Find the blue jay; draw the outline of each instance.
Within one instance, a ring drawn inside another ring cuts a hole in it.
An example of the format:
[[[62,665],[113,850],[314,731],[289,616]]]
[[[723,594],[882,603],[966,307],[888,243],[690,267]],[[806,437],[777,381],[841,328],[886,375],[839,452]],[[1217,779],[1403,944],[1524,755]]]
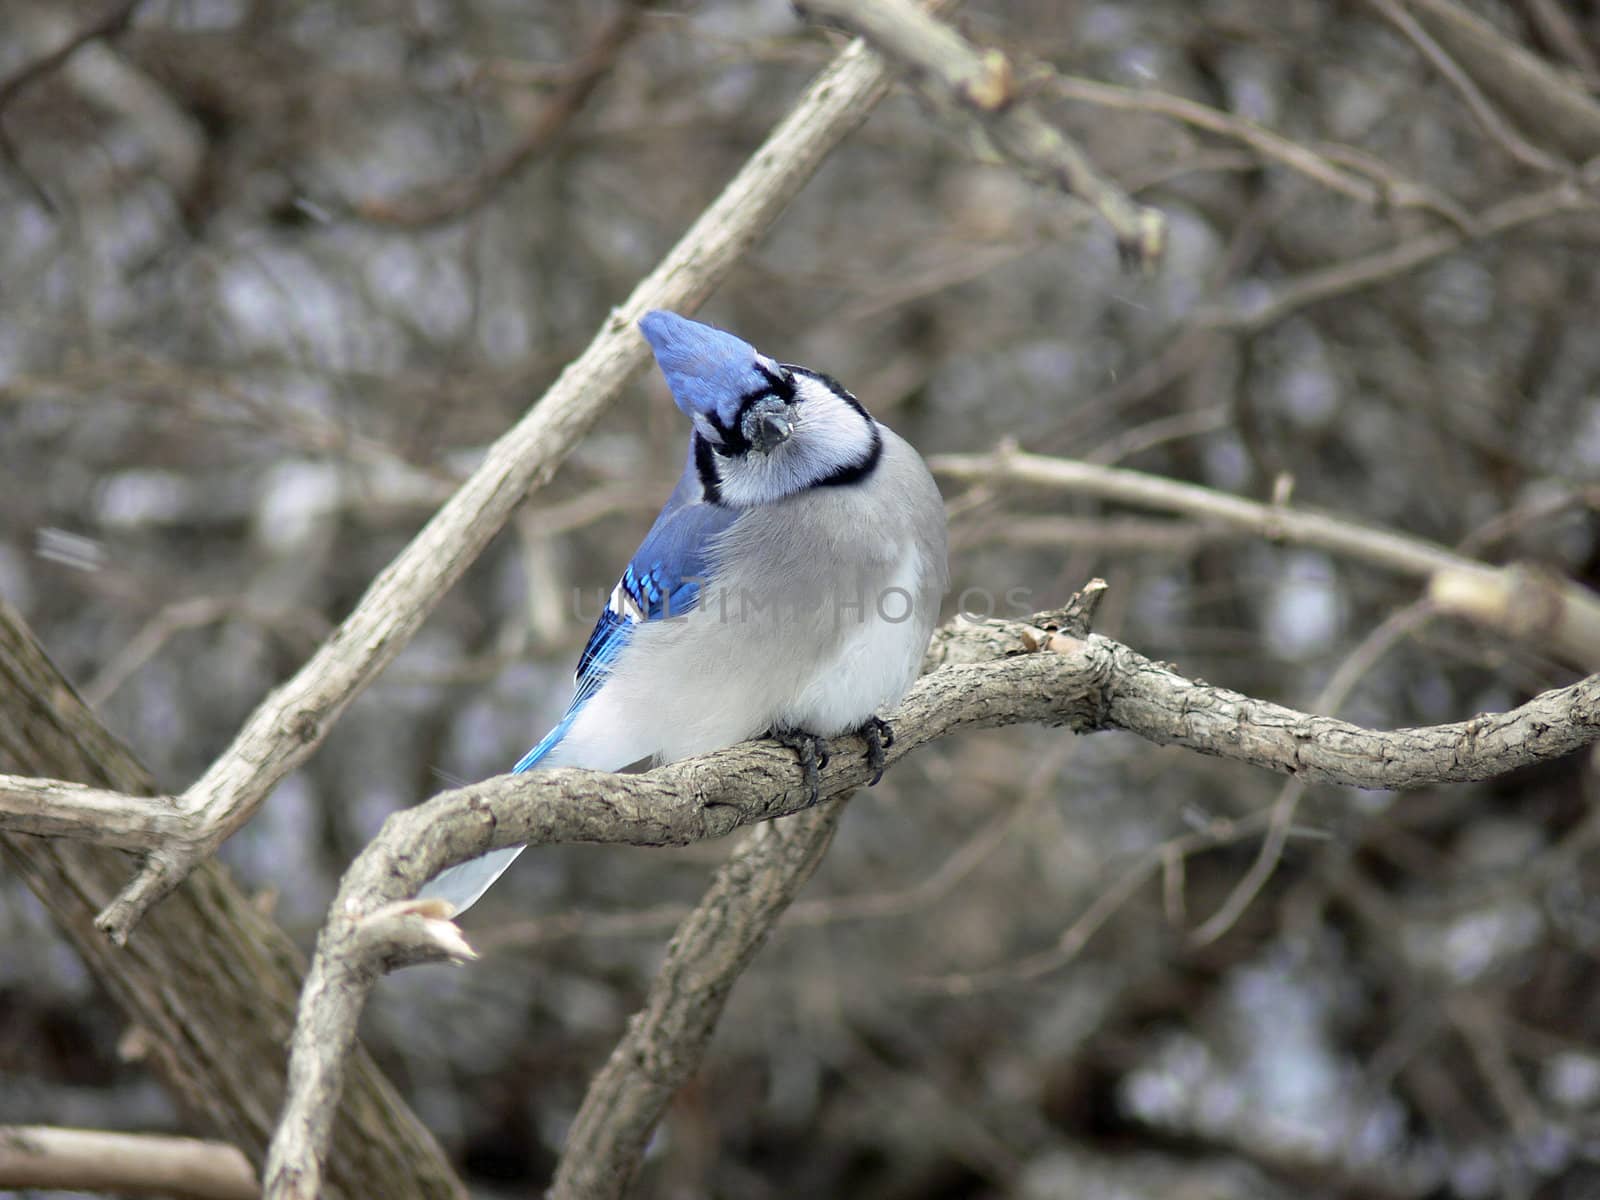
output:
[[[947,538],[943,501],[922,459],[907,442],[874,420],[855,397],[828,375],[772,360],[727,332],[657,309],[638,322],[680,410],[693,423],[683,475],[614,589],[579,659],[574,697],[561,720],[513,769],[570,766],[613,771],[650,756],[659,764],[718,749],[767,733],[795,751],[815,796],[829,738],[857,731],[867,740],[876,784],[893,734],[876,712],[899,701],[917,676],[947,582]],[[445,870],[421,892],[465,909],[485,891],[522,849],[514,846]]]

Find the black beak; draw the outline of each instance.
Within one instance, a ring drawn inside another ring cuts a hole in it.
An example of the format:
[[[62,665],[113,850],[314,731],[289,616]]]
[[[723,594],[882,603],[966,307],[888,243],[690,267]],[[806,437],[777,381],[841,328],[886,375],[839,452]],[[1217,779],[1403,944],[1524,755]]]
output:
[[[756,448],[763,452],[768,452],[789,439],[793,432],[793,423],[782,413],[767,413],[760,418],[754,443]]]

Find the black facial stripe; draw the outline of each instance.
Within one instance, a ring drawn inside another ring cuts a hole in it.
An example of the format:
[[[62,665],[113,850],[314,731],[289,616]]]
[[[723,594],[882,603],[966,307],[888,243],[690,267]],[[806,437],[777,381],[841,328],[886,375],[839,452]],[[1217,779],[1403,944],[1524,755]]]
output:
[[[721,501],[720,477],[717,470],[714,456],[715,452],[709,441],[697,432],[692,435],[693,441],[694,460],[703,491],[705,502],[718,505]]]
[[[748,452],[749,446],[742,430],[742,418],[746,405],[742,400],[741,405],[730,427],[726,425],[714,414],[706,414],[706,420],[718,432],[719,442],[713,449],[724,457],[740,456]]]
[[[760,394],[774,394],[787,403],[793,402],[795,395],[795,385],[791,369],[781,365],[777,371],[771,370],[758,361],[754,368],[768,381],[769,387]]]
[[[881,436],[875,423],[871,423],[871,443],[866,455],[855,463],[845,464],[814,483],[813,487],[841,486],[858,483],[872,474],[881,459],[883,446]]]
[[[871,420],[870,415],[856,397],[851,393],[835,378],[825,373],[790,364],[784,364],[785,369],[795,374],[804,375],[821,383],[861,415],[864,419]]]
[[[867,425],[870,432],[870,445],[865,455],[853,463],[843,465],[811,485],[816,487],[843,486],[860,482],[872,474],[881,459],[883,444],[877,425],[865,408],[839,381],[828,374],[792,364],[783,364],[784,369],[794,374],[806,376],[822,384],[857,413]]]
[[[765,399],[776,398],[786,403],[794,403],[795,387],[793,376],[785,371],[774,371],[757,362],[753,367],[768,381],[769,387],[755,389],[742,395],[730,426],[726,425],[713,414],[707,414],[707,420],[716,429],[722,444],[713,448],[724,457],[735,457],[748,453],[750,446],[743,432],[743,419],[751,407]]]

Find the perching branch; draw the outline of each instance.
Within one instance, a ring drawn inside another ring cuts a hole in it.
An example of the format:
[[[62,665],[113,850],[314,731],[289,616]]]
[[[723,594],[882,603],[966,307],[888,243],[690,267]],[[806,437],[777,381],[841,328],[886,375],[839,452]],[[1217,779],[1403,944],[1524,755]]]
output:
[[[40,1189],[162,1195],[187,1200],[256,1200],[260,1193],[253,1170],[244,1155],[230,1144],[188,1138],[35,1126],[0,1126],[0,1189]]]
[[[591,1081],[565,1141],[549,1193],[553,1200],[615,1200],[627,1194],[651,1137],[674,1094],[700,1067],[729,992],[827,851],[849,793],[783,821],[760,823],[742,839],[699,903],[679,924],[650,988],[644,1009],[635,1015],[604,1067]],[[1085,588],[1055,617],[1068,635],[1085,635],[1106,585],[1097,580]],[[944,640],[928,663],[950,659],[952,644]],[[990,648],[979,638],[966,651],[982,655]]]
[[[1022,723],[1066,725],[1078,732],[1119,728],[1164,745],[1179,745],[1312,781],[1366,788],[1402,788],[1486,778],[1573,751],[1600,739],[1600,675],[1543,695],[1513,711],[1430,728],[1380,732],[1292,710],[1185,678],[1106,638],[1069,636],[1047,613],[1030,622],[960,623],[937,632],[921,679],[895,713],[891,764],[925,743],[959,729]],[[440,794],[421,806],[393,815],[346,874],[323,931],[302,1001],[291,1051],[290,1092],[269,1160],[266,1195],[274,1200],[315,1195],[331,1109],[362,1007],[392,953],[369,936],[370,923],[445,867],[501,846],[566,842],[678,845],[725,835],[743,825],[789,815],[808,808],[809,794],[790,753],[769,742],[752,742],[635,776],[566,769],[497,778]],[[821,780],[821,796],[830,800],[867,781],[862,743],[840,739]]]
[[[489,448],[484,462],[372,584],[353,611],[303,667],[262,702],[228,748],[181,798],[180,806],[192,832],[153,851],[135,878],[101,914],[98,925],[114,942],[123,943],[142,915],[249,819],[277,783],[312,754],[350,702],[391,661],[527,494],[545,481],[648,355],[632,324],[653,307],[693,309],[758,239],[835,145],[861,122],[887,88],[888,70],[864,45],[851,44],[819,78],[668,255],[605,322],[583,354],[573,361],[529,413]]]
[[[1481,623],[1517,640],[1535,642],[1574,665],[1600,670],[1600,597],[1572,581],[1526,568],[1492,566],[1433,542],[1282,503],[1262,503],[1159,476],[1075,460],[1032,455],[1004,445],[991,455],[937,455],[928,461],[933,472],[955,479],[1015,483],[1061,489],[1135,506],[1175,512],[1279,542],[1316,547],[1404,575],[1428,579],[1439,609]],[[196,837],[194,820],[173,797],[127,796],[45,779],[0,777],[0,829],[80,839],[129,850],[151,850],[175,839]]]

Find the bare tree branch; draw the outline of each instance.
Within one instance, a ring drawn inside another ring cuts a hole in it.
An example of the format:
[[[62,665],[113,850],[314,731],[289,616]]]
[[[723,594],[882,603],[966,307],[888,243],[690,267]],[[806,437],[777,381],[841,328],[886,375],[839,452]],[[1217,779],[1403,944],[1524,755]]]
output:
[[[1570,169],[1571,164],[1534,145],[1521,135],[1480,90],[1475,81],[1397,0],[1369,0],[1379,12],[1406,36],[1423,56],[1456,90],[1487,136],[1521,165],[1546,173],[1561,174]]]
[[[990,455],[942,455],[929,460],[934,471],[957,479],[1012,482],[1067,489],[1119,502],[1187,514],[1280,542],[1318,547],[1407,575],[1429,578],[1440,608],[1496,628],[1511,637],[1538,641],[1574,664],[1592,667],[1600,663],[1600,599],[1576,583],[1523,567],[1493,567],[1432,542],[1281,504],[1265,504],[1161,477],[1074,460],[1043,457],[1004,447]],[[205,836],[177,798],[131,796],[45,779],[0,776],[0,828],[35,834],[76,838],[123,849],[152,851],[173,842]],[[1048,520],[1036,541],[1061,532],[1057,524]],[[1205,531],[1178,531],[1191,543]]]
[[[370,221],[422,229],[444,223],[482,205],[551,145],[592,95],[638,29],[647,0],[629,0],[571,69],[525,133],[512,145],[473,175],[432,191],[395,200],[372,198],[356,205],[357,214]]]
[[[632,325],[650,307],[694,309],[769,226],[834,145],[859,124],[887,88],[887,70],[866,47],[854,43],[826,70],[659,266],[637,286],[529,414],[491,446],[483,463],[373,583],[352,613],[297,674],[262,701],[230,746],[183,796],[181,806],[194,823],[195,835],[152,852],[140,872],[99,917],[99,928],[120,944],[147,910],[254,813],[276,783],[313,753],[344,709],[413,636],[423,620],[527,494],[542,485],[647,355],[645,344]]]
[[[1124,469],[1025,453],[1004,445],[992,455],[941,455],[928,460],[931,470],[958,479],[988,482],[1006,481],[1061,489],[1137,506],[1181,513],[1249,531],[1269,540],[1317,547],[1404,574],[1432,579],[1439,607],[1491,626],[1516,639],[1534,639],[1567,661],[1590,670],[1600,664],[1600,597],[1577,583],[1543,572],[1493,567],[1429,541],[1282,504],[1263,504],[1198,486]]]
[[[1600,675],[1538,697],[1515,710],[1436,727],[1380,732],[1296,711],[1183,678],[1107,638],[1068,636],[1048,613],[1030,623],[991,621],[946,626],[937,633],[925,665],[931,668],[895,713],[891,764],[922,744],[962,728],[1022,723],[1064,724],[1080,732],[1114,728],[1313,781],[1367,788],[1401,788],[1485,778],[1570,752],[1600,739]],[[315,1195],[340,1075],[364,1001],[394,953],[369,937],[366,923],[447,866],[501,846],[569,842],[678,845],[725,835],[741,825],[791,815],[808,807],[811,796],[789,754],[771,742],[753,742],[637,775],[621,776],[566,769],[497,778],[440,794],[421,806],[393,815],[345,876],[321,937],[302,1000],[291,1052],[290,1093],[268,1165],[266,1194],[274,1199]],[[829,800],[866,782],[870,772],[860,751],[845,751],[842,740],[821,778],[821,794]]]
[[[1600,605],[1590,592],[1548,571],[1521,563],[1491,571],[1442,570],[1430,580],[1429,595],[1439,610],[1462,616],[1499,630],[1509,637],[1549,645],[1567,660],[1600,671]]]
[[[1103,176],[1079,147],[1042,113],[1036,104],[1018,91],[1009,60],[995,48],[980,52],[955,31],[905,0],[804,0],[802,10],[863,37],[897,63],[910,69],[916,81],[936,87],[943,107],[971,116],[986,140],[1004,158],[1029,176],[1059,187],[1090,205],[1111,227],[1125,260],[1149,267],[1162,255],[1166,233],[1165,219],[1158,210],[1135,202],[1119,187]]]
[[[1218,303],[1201,317],[1205,327],[1255,334],[1309,305],[1357,291],[1400,276],[1469,244],[1473,239],[1460,225],[1407,238],[1380,250],[1301,273],[1267,289],[1253,287],[1246,296]],[[1468,228],[1480,238],[1497,236],[1528,225],[1562,216],[1600,213],[1600,204],[1590,192],[1600,174],[1600,158],[1583,167],[1579,181],[1568,180],[1539,191],[1512,197],[1469,216]]]
[[[1453,0],[1405,0],[1406,6],[1479,87],[1509,111],[1523,127],[1557,145],[1568,158],[1580,163],[1600,154],[1600,102],[1541,57],[1509,39],[1482,18]]]
[[[698,1069],[732,987],[826,852],[850,792],[781,822],[765,822],[746,835],[691,914],[681,921],[650,989],[644,1009],[631,1020],[626,1033],[591,1084],[565,1141],[550,1193],[557,1200],[603,1200],[627,1193],[652,1135],[674,1094]],[[1073,636],[1088,634],[1092,615],[1106,589],[1098,579],[1076,595],[1056,617],[1058,626]],[[948,658],[953,645],[946,639],[942,649]]]
[[[215,861],[203,863],[151,919],[145,935],[118,951],[93,926],[94,914],[127,876],[127,859],[119,852],[75,840],[0,833],[0,859],[31,888],[128,1022],[142,1034],[150,1065],[197,1128],[213,1131],[259,1164],[274,1127],[284,1076],[284,1051],[304,970],[304,960],[290,940]],[[116,789],[130,814],[163,808],[148,773],[104,727],[45,656],[16,612],[0,600],[0,769],[86,780],[97,803],[110,803],[104,789]],[[401,1101],[364,1050],[356,1049],[328,1168],[325,1196],[356,1199],[377,1194],[413,1200],[458,1200],[464,1193],[436,1142]],[[38,780],[25,780],[21,796],[39,799]],[[64,820],[69,825],[87,814],[69,803]]]
[[[36,1126],[0,1126],[0,1188],[37,1188],[55,1190],[115,1192],[120,1195],[155,1194],[189,1200],[256,1200],[260,1193],[253,1170],[244,1155],[232,1145],[187,1138]]]
[[[187,836],[189,828],[173,797],[133,795],[52,779],[0,774],[0,829],[37,836],[75,839],[121,850],[151,852],[170,839]]]
[[[549,1195],[552,1200],[584,1200],[625,1195],[637,1171],[647,1145],[674,1094],[698,1069],[732,987],[827,851],[849,793],[786,820],[759,825],[742,840],[693,912],[679,925],[642,1010],[631,1019],[626,1033],[591,1083],[566,1138]]]

